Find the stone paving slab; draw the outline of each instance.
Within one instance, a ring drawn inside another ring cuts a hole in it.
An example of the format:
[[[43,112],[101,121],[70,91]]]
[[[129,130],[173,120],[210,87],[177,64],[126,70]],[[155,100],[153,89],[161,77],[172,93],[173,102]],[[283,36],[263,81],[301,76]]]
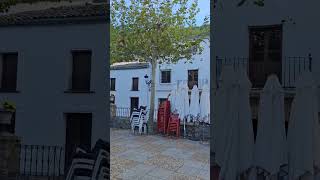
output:
[[[210,144],[202,144],[196,141],[181,138],[177,139],[158,135],[133,135],[130,130],[118,129],[111,129],[111,179],[120,180],[163,180],[167,179],[172,180],[210,180],[210,166],[209,162],[210,156]]]

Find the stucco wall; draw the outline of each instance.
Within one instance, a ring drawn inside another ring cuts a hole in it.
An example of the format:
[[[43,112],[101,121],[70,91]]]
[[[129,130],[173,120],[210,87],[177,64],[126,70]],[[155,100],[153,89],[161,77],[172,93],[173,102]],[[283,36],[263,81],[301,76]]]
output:
[[[316,24],[318,10],[314,7],[318,7],[320,2],[316,1],[309,1],[303,2],[296,0],[270,0],[266,1],[264,7],[253,6],[252,3],[248,3],[240,7],[236,7],[237,1],[229,0],[218,1],[214,13],[213,35],[214,47],[213,51],[215,55],[232,57],[236,56],[245,57],[249,57],[249,39],[248,26],[270,25],[279,24],[283,24],[283,39],[282,43],[283,56],[307,56],[309,52],[315,60],[313,64],[315,67],[319,67],[317,60],[319,58],[320,52],[316,49],[318,49],[319,36],[317,34],[319,31],[320,26]],[[315,72],[319,73],[319,68],[315,68]],[[285,19],[285,23],[281,21]]]
[[[18,62],[18,66],[17,89],[20,93],[0,93],[0,101],[8,100],[15,102],[17,107],[16,118],[16,134],[22,137],[22,142],[28,144],[60,145],[64,145],[65,141],[65,120],[63,116],[64,112],[93,112],[92,137],[92,144],[93,146],[97,138],[109,139],[109,130],[107,127],[107,110],[108,101],[106,77],[107,73],[107,24],[92,24],[91,25],[37,26],[0,28],[0,52],[8,52],[15,51],[19,53]],[[71,49],[92,49],[92,55],[91,90],[95,92],[91,94],[77,94],[63,93],[67,89],[71,72]]]
[[[252,4],[252,0],[240,7],[236,6],[239,1],[231,0],[219,0],[216,5],[216,7],[213,11],[213,20],[214,24],[212,29],[214,46],[213,50],[214,56],[241,57],[249,57],[249,37],[248,26],[273,25],[278,24],[282,24],[283,28],[282,47],[282,60],[286,56],[307,56],[310,52],[313,60],[312,63],[312,70],[318,86],[320,82],[320,65],[318,59],[320,58],[319,43],[320,37],[318,34],[320,26],[317,22],[320,2],[316,1],[283,0],[271,0],[265,1],[265,7],[259,7]],[[215,66],[213,65],[213,71],[215,71]]]

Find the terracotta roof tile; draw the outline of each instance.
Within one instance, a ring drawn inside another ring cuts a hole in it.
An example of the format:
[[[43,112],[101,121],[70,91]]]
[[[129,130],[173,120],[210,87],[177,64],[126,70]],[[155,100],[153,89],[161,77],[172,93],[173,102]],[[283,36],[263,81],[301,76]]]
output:
[[[85,5],[65,6],[52,8],[43,10],[29,11],[17,13],[16,14],[0,15],[0,26],[21,25],[47,24],[55,24],[68,23],[88,21],[109,21],[109,8],[107,4],[87,4]]]

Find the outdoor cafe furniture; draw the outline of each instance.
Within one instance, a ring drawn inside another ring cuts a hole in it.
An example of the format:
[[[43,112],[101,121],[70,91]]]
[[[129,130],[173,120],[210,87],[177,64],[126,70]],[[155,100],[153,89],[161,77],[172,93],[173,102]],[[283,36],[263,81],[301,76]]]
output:
[[[175,114],[171,113],[170,116],[168,124],[167,133],[168,135],[173,132],[177,135],[175,136],[178,137],[180,136],[180,119],[178,114]]]
[[[110,167],[109,160],[110,162],[109,154],[108,149],[109,151],[109,147],[108,143],[103,140],[99,139],[96,143],[94,148],[90,151],[86,151],[80,148],[77,148],[76,153],[73,158],[72,163],[67,173],[66,180],[80,179],[95,180],[97,179],[102,180],[107,180],[109,175],[110,175]]]
[[[134,110],[131,115],[130,121],[131,123],[131,129],[133,133],[135,132],[135,128],[138,127],[139,131],[139,134],[146,133],[146,114],[145,109],[144,111],[141,107],[139,110],[135,109]]]
[[[170,114],[170,101],[166,100],[167,101],[162,102],[159,107],[158,110],[157,123],[157,127],[158,133],[161,133],[166,134],[167,130],[167,126]]]

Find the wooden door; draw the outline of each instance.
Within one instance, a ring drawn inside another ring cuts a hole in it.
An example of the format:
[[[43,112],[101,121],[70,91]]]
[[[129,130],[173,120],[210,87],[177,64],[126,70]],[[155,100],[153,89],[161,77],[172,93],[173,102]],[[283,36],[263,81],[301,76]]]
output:
[[[257,88],[262,88],[266,82],[267,78],[270,74],[276,74],[281,82],[282,74],[282,25],[275,25],[273,26],[249,27],[249,50],[249,76],[253,86]]]
[[[130,116],[131,114],[132,113],[134,108],[137,109],[139,108],[139,98],[137,97],[131,97],[130,100]]]
[[[65,169],[67,173],[67,171],[72,162],[72,158],[74,154],[77,147],[80,147],[86,150],[91,150],[91,146],[92,126],[92,114],[90,113],[67,113],[66,116],[66,134],[65,155]]]

